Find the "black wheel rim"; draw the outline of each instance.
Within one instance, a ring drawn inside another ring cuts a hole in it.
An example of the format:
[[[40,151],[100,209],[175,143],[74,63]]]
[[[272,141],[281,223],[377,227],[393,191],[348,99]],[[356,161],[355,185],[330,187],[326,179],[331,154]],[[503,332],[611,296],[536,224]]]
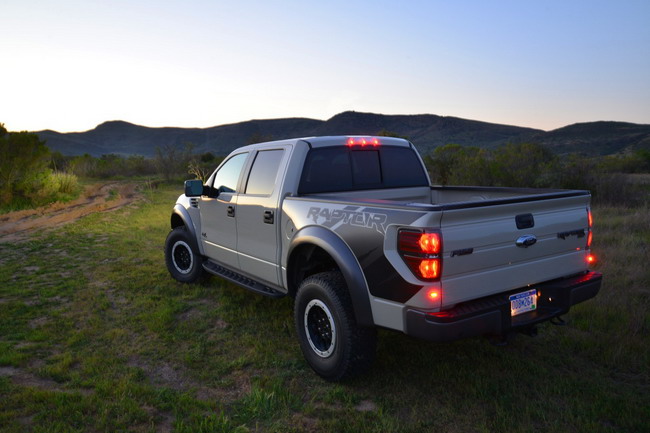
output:
[[[321,300],[313,300],[307,304],[305,312],[305,329],[308,341],[313,351],[321,357],[327,357],[331,355],[335,348],[336,336],[336,328],[329,308]]]
[[[192,267],[193,263],[193,258],[192,253],[188,244],[183,241],[179,241],[174,244],[172,251],[172,258],[174,266],[180,273],[185,274],[189,273]]]

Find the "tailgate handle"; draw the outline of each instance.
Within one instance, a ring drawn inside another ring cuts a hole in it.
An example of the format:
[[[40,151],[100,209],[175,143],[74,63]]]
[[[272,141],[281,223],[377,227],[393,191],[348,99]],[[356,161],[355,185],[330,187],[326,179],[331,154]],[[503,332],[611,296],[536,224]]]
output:
[[[533,245],[537,242],[537,238],[533,235],[526,235],[519,237],[516,241],[516,245],[519,247],[526,248]]]

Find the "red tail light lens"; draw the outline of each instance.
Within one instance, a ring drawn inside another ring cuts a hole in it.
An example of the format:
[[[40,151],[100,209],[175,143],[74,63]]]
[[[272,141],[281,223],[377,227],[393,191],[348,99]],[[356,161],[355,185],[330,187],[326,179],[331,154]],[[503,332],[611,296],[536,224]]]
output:
[[[398,248],[401,255],[405,262],[414,274],[420,279],[427,281],[436,281],[440,279],[442,267],[442,237],[440,232],[434,231],[423,232],[408,230],[401,230],[398,234]]]
[[[424,278],[429,280],[436,279],[440,276],[439,269],[440,271],[440,259],[424,259],[426,260],[421,260],[419,268],[420,275]]]
[[[439,233],[423,233],[419,239],[419,244],[422,251],[427,254],[440,254],[441,241]]]
[[[440,254],[441,251],[442,241],[440,233],[436,232],[426,232],[400,231],[399,236],[399,247],[400,251],[405,253],[426,254]]]

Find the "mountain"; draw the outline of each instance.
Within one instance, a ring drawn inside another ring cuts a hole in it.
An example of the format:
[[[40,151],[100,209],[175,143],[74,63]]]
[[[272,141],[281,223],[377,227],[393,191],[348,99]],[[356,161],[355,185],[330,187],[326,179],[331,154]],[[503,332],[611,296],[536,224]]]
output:
[[[224,155],[236,148],[249,143],[257,138],[276,139],[325,135],[376,135],[383,131],[389,131],[409,138],[424,155],[439,146],[450,143],[491,148],[510,142],[532,141],[550,146],[556,153],[581,152],[587,154],[610,154],[650,147],[650,125],[646,125],[618,122],[596,122],[575,124],[547,132],[542,130],[427,114],[417,115],[388,115],[348,111],[339,114],[326,121],[306,118],[292,118],[255,120],[206,128],[179,128],[175,127],[151,128],[120,121],[111,121],[100,124],[94,129],[84,132],[64,133],[48,130],[36,132],[52,150],[68,155],[80,155],[86,153],[96,156],[104,154],[136,154],[148,156],[155,155],[156,147],[168,145],[181,146],[187,143],[194,143],[196,152],[211,152],[218,155]]]
[[[578,123],[530,137],[532,141],[548,146],[556,153],[561,154],[577,151],[591,155],[604,155],[620,153],[642,149],[650,149],[650,125],[608,121],[596,121],[598,122]]]

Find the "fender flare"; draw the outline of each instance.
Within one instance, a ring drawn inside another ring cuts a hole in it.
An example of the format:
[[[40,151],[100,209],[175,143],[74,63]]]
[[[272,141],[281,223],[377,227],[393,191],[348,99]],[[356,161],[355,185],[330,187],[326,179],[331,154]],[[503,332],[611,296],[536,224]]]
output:
[[[173,209],[171,218],[170,223],[172,229],[174,228],[173,219],[175,215],[179,216],[190,233],[193,239],[197,240],[196,231],[190,215],[186,208],[179,204],[176,204]]]
[[[334,260],[341,272],[346,282],[354,310],[356,322],[361,326],[374,326],[374,324],[367,283],[359,262],[350,248],[337,234],[323,227],[317,226],[308,226],[299,230],[294,236],[288,250],[287,259],[288,261],[296,247],[307,244],[316,246],[324,250]]]

